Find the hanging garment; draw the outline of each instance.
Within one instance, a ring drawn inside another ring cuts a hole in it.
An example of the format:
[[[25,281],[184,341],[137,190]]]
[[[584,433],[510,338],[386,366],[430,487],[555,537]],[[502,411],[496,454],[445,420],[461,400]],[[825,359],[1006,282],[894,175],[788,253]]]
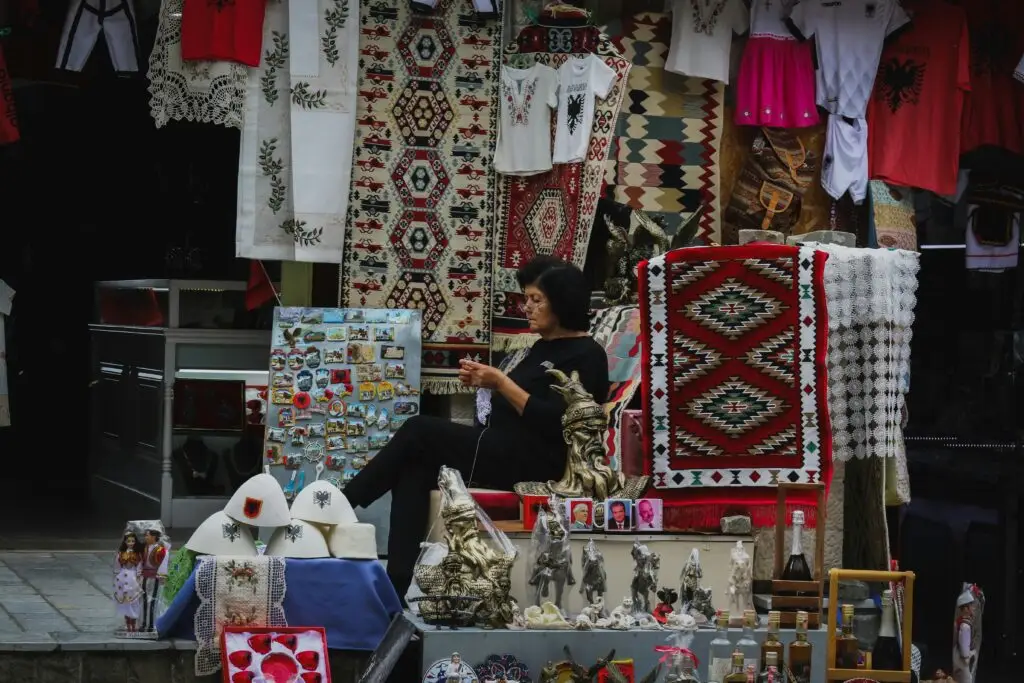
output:
[[[8,286],[4,281],[0,279],[0,427],[11,426],[9,403],[6,360],[5,329],[5,317],[11,313],[15,291]]]
[[[118,72],[137,72],[139,68],[139,45],[137,25],[134,9],[130,0],[72,0],[65,22],[56,64],[57,68],[77,72],[83,70],[101,33],[103,34],[114,70]]]
[[[10,75],[7,69],[2,47],[0,47],[0,145],[13,143],[20,139],[20,133],[16,114],[13,91]]]
[[[254,67],[259,67],[262,44],[265,4],[264,0],[251,0],[247,2],[235,2],[231,0],[185,0],[181,17],[181,58],[186,61],[212,60],[237,62]]]
[[[834,199],[839,200],[848,190],[855,204],[861,204],[866,199],[868,183],[868,127],[865,118],[848,119],[838,115],[828,116],[825,152],[822,164],[821,183],[826,192]]]

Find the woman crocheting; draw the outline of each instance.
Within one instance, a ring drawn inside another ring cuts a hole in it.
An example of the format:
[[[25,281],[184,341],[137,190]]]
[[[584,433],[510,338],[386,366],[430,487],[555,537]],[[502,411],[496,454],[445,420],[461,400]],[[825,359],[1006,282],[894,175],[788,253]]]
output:
[[[588,335],[590,290],[581,270],[553,257],[537,257],[518,271],[517,278],[525,297],[525,309],[531,332],[541,337],[529,350],[517,355],[501,369],[462,359],[459,376],[464,386],[478,388],[476,426],[455,423],[441,417],[415,416],[406,421],[384,448],[361,471],[345,488],[345,495],[353,506],[367,507],[390,490],[392,497],[387,571],[402,600],[412,581],[413,571],[428,524],[430,490],[436,489],[439,467],[446,466],[459,470],[467,484],[508,491],[518,482],[557,480],[562,476],[567,452],[560,421],[567,404],[551,389],[552,379],[545,371],[554,367],[566,373],[577,372],[584,387],[601,403],[608,395],[608,361],[604,349]]]

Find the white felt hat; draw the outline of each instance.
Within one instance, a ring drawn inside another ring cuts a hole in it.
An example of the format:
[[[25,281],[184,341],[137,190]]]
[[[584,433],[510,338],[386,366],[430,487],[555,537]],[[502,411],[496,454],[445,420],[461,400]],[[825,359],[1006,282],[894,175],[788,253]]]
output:
[[[276,530],[272,536],[266,548],[264,555],[297,559],[308,559],[329,558],[331,555],[324,535],[317,526],[297,519],[292,519],[290,523]]]
[[[961,593],[956,602],[957,607],[959,607],[973,603],[975,599],[973,592],[969,589]]]
[[[290,517],[287,501],[282,488],[278,481],[270,474],[262,473],[252,477],[242,484],[230,499],[223,512],[236,521],[253,526],[271,528],[289,525]]]
[[[291,514],[293,518],[318,524],[332,525],[356,523],[358,519],[345,496],[336,486],[325,480],[318,480],[303,488],[292,503]]]
[[[200,554],[234,556],[248,556],[255,557],[258,553],[251,532],[247,526],[234,520],[222,511],[218,511],[209,517],[199,526],[185,545],[187,549]]]
[[[348,559],[361,559],[374,560],[378,559],[375,528],[372,524],[364,523],[337,524],[331,531],[328,540],[331,555],[337,558]]]

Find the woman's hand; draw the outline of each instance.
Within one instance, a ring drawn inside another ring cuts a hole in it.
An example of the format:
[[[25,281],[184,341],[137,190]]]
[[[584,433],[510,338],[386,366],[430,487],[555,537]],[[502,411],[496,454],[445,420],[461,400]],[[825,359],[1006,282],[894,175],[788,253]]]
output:
[[[460,361],[459,379],[464,386],[468,386],[480,388],[497,389],[500,382],[505,377],[503,373],[494,367],[464,359]]]

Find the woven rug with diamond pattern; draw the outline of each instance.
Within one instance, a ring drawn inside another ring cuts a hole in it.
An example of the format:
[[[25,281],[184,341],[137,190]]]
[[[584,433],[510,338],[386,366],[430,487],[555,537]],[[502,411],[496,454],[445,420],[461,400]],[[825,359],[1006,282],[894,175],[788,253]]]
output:
[[[607,166],[604,196],[659,218],[669,233],[674,234],[682,223],[705,202],[707,207],[699,222],[698,236],[707,241],[721,242],[721,178],[719,161],[724,119],[725,85],[718,81],[682,76],[664,70],[672,29],[671,15],[657,12],[641,12],[606,30],[623,56],[632,63],[625,100],[619,115]]]
[[[708,528],[717,526],[723,514],[748,514],[756,527],[773,524],[777,483],[829,483],[831,472],[831,435],[827,403],[826,361],[828,327],[824,288],[824,265],[828,255],[812,248],[775,245],[703,247],[674,250],[641,264],[639,275],[643,331],[645,468],[657,493],[665,502],[665,525],[677,528]],[[794,497],[790,507],[804,510],[814,525],[813,490]]]
[[[587,159],[582,163],[558,164],[549,172],[527,177],[498,176],[498,216],[495,264],[495,290],[493,316],[495,349],[510,349],[531,343],[533,338],[522,335],[528,330],[523,297],[515,277],[517,269],[538,254],[552,254],[583,268],[605,172],[605,166],[615,121],[621,105],[630,63],[621,56],[607,36],[593,26],[556,28],[535,25],[526,27],[505,50],[506,61],[510,66],[527,67],[538,62],[557,69],[571,57],[585,57],[591,53],[598,54],[616,73],[617,77],[607,98],[597,100]]]
[[[495,185],[492,160],[497,131],[498,68],[501,45],[499,21],[479,19],[471,0],[440,0],[430,13],[415,14],[408,3],[361,0],[359,83],[355,153],[339,295],[342,305],[363,308],[419,308],[422,312],[422,389],[440,394],[459,391],[458,360],[466,356],[489,363],[491,335],[491,294]]]

